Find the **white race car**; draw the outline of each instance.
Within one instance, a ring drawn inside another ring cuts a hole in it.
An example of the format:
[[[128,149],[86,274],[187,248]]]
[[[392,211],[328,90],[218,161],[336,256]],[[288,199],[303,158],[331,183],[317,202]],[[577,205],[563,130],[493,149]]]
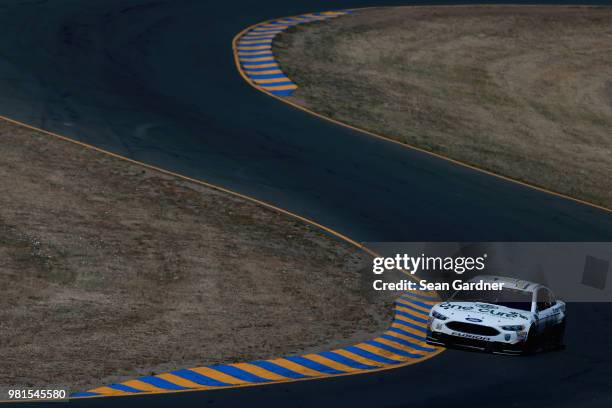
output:
[[[449,300],[434,306],[430,312],[427,331],[427,344],[464,347],[505,354],[519,354],[535,352],[542,343],[562,346],[566,319],[566,306],[564,302],[556,299],[550,290],[544,286],[534,283],[516,279],[493,276],[480,276],[470,279],[470,282],[503,283],[502,290],[459,290]]]

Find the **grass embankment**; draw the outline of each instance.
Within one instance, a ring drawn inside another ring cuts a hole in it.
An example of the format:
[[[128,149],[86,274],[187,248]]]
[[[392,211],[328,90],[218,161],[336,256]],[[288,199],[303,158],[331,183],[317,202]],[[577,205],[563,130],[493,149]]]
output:
[[[23,387],[66,386],[76,391],[153,373],[206,364],[252,360],[326,348],[367,338],[385,327],[390,317],[383,301],[367,301],[361,289],[359,272],[351,266],[357,251],[296,220],[226,194],[153,171],[16,126],[0,123],[0,256],[0,389]]]
[[[328,22],[298,26],[281,35],[275,43],[275,51],[283,70],[300,86],[291,99],[317,112],[349,124],[510,177],[612,208],[612,8],[536,6],[461,6],[457,7],[406,7],[363,10]]]

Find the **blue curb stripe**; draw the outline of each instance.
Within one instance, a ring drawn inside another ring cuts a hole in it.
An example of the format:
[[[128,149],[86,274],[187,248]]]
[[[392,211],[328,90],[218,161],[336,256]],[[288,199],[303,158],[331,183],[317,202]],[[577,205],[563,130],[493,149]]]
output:
[[[272,70],[261,71],[257,71],[253,72],[249,71],[245,71],[246,75],[250,78],[254,78],[252,79],[259,78],[256,76],[260,75],[264,75],[262,73],[268,72],[277,73],[283,73],[279,70],[275,69],[270,69]]]
[[[251,32],[245,34],[241,39],[248,39],[261,38],[274,37],[278,34],[276,33],[264,33],[251,31]]]
[[[259,84],[257,85],[263,88],[270,88],[279,86],[294,85],[292,82],[288,81],[282,81],[284,82],[267,83]]]
[[[245,70],[250,71],[262,71],[275,70],[279,70],[279,67],[274,67],[266,67],[262,68],[254,67],[245,67]]]
[[[271,33],[276,33],[274,34],[280,33],[285,30],[279,28],[276,28],[272,29],[254,29],[252,33],[260,34]]]
[[[252,44],[244,43],[242,42],[251,42],[255,41],[259,42],[263,42],[267,43],[261,45],[268,45],[272,44],[275,36],[271,35],[269,36],[248,38],[246,38],[241,39],[241,41],[236,45],[242,47],[244,46],[248,46]]]
[[[409,302],[416,305],[420,306],[424,308],[430,309],[434,306],[429,304],[428,304],[418,301],[414,300],[410,300]]]
[[[140,393],[144,391],[122,384],[116,383],[108,386],[110,388],[111,388],[122,391],[132,393]]]
[[[242,37],[240,41],[244,40],[246,41],[250,41],[268,39],[272,39],[277,35],[275,34],[260,34],[258,35],[252,34],[250,35],[246,35]]]
[[[411,358],[422,358],[423,356],[422,355],[413,353],[393,347],[375,340],[371,340],[364,343],[386,350],[395,354],[398,355]]]
[[[273,56],[273,54],[269,53],[267,54],[260,55],[244,56],[239,56],[240,61],[250,61],[252,60],[263,59],[260,61],[274,61]],[[259,61],[254,61],[257,62]]]
[[[278,365],[269,361],[262,360],[249,363],[252,364],[281,376],[289,378],[294,379],[308,378],[308,376],[295,372],[284,367]]]
[[[219,386],[217,387],[228,386],[232,384],[225,383],[211,378],[200,374],[188,369],[182,369],[172,372],[171,374],[178,376],[201,385],[208,386]]]
[[[264,52],[264,54],[254,55],[238,55],[238,59],[239,59],[242,66],[246,64],[277,64],[277,62],[274,58],[273,53],[269,50],[259,50],[260,52]],[[265,56],[266,60],[258,61],[251,61],[255,58],[264,58]]]
[[[426,339],[426,332],[423,333],[423,335],[419,335],[394,327],[390,327],[387,331],[393,332],[409,337],[413,338],[418,341],[425,341]]]
[[[250,61],[243,61],[245,62],[241,62],[241,65],[246,68],[248,67],[248,69],[253,69],[250,67],[255,67],[263,65],[270,65],[275,64],[271,67],[274,68],[279,68],[274,61],[254,61],[256,62]]]
[[[275,62],[272,56],[256,56],[252,57],[239,57],[240,61],[243,63],[256,63],[260,64],[269,63],[273,63]]]
[[[138,378],[138,380],[146,383],[150,384],[159,388],[170,390],[181,390],[190,389],[185,387],[181,386],[175,384],[160,378],[153,376],[146,376]]]
[[[269,382],[272,380],[263,378],[233,366],[229,365],[220,365],[216,366],[212,366],[208,368],[210,368],[232,376],[241,380],[254,383]]]
[[[70,395],[71,399],[73,397],[79,398],[77,397],[87,397],[100,395],[99,393],[91,392],[78,392]]]
[[[269,51],[271,50],[257,50],[255,51],[242,51],[238,53],[238,56],[241,61],[245,61],[248,59],[258,58],[269,57],[273,57],[273,54]]]
[[[388,334],[384,334],[380,336],[380,337],[384,339],[392,341],[420,351],[431,352],[435,351],[435,349],[434,348],[426,347],[420,345]]]
[[[397,310],[395,311],[396,315],[399,315],[407,317],[419,322],[423,323],[427,323],[427,319],[416,316],[410,313],[405,312]]]
[[[285,97],[285,96],[289,96],[295,91],[293,90],[270,90],[272,91],[268,91],[273,94],[273,95]]]
[[[428,332],[427,331],[427,329],[423,327],[413,324],[412,323],[399,320],[394,320],[393,323],[405,326],[410,327],[417,330],[421,331],[424,333]]]
[[[400,361],[390,359],[370,352],[359,348],[354,346],[350,346],[345,348],[345,350],[349,351],[362,357],[385,364],[398,364],[402,362]]]
[[[373,369],[378,368],[377,366],[367,365],[356,361],[349,358],[336,353],[332,351],[325,351],[318,354],[329,359],[356,369]]]
[[[254,68],[256,69],[248,68],[243,69],[248,76],[259,75],[271,74],[275,74],[279,73],[282,74],[282,71],[278,68],[270,67],[266,67],[268,68]]]
[[[283,78],[289,80],[285,75],[281,73],[282,74],[248,74],[249,77],[255,79],[272,79]]]
[[[320,363],[310,360],[304,357],[298,356],[293,356],[284,358],[293,362],[301,365],[313,370],[321,372],[327,374],[342,374],[346,371],[340,371],[324,365]]]
[[[255,50],[248,47],[259,47],[264,46],[268,49],[272,48],[271,47],[271,41],[269,42],[264,42],[248,44],[240,45],[236,49],[240,52],[256,52],[261,50],[262,49]]]
[[[260,40],[259,39],[257,43],[239,43],[237,48],[240,52],[246,52],[243,50],[241,51],[241,48],[247,47],[262,46],[266,46],[270,47],[273,41],[273,39],[269,39],[267,40]],[[248,51],[250,50],[245,50]]]
[[[269,44],[268,47],[264,49],[258,49],[254,50],[250,49],[238,49],[239,52],[237,53],[240,55],[252,54],[263,53],[270,53],[271,48],[270,48]]]

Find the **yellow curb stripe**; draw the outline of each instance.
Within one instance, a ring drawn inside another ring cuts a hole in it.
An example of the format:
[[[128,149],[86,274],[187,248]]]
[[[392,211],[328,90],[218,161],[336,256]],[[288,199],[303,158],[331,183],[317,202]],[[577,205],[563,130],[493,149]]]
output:
[[[397,305],[396,304],[396,309],[403,312],[407,313],[419,318],[428,319],[430,315],[419,312],[418,312],[414,310]],[[399,314],[397,317],[400,318]],[[405,316],[400,316],[403,317]]]
[[[427,344],[424,340],[418,340],[412,337],[410,337],[394,331],[388,331],[383,334],[394,337],[414,343],[417,345],[429,347],[436,348],[435,346]],[[412,333],[416,335],[422,336],[423,334],[414,329],[409,330],[404,328],[404,326],[399,327],[395,327],[401,329],[404,331]]]
[[[361,356],[346,350],[342,349],[337,349],[339,350],[333,350],[334,353],[341,355],[350,359],[366,365],[368,365],[376,367],[383,367],[387,366],[387,365]]]
[[[400,299],[395,302],[399,305],[407,305],[414,308],[419,310],[423,312],[428,315],[430,311],[431,308],[424,307],[413,303],[409,301],[401,299]]]
[[[393,347],[397,349],[398,349],[409,352],[414,354],[425,355],[429,354],[429,352],[412,348],[406,345],[392,341],[388,339],[382,338],[378,338],[374,340],[374,341]]]
[[[258,68],[278,68],[279,66],[275,63],[264,63],[260,64],[245,66],[245,69]]]
[[[263,86],[264,89],[269,90],[286,90],[297,89],[297,85],[291,84],[293,85],[274,86]]]
[[[245,63],[256,62],[270,61],[274,61],[274,58],[272,57],[265,57],[249,59],[245,59],[241,57],[240,56],[240,60]]]
[[[266,379],[274,381],[284,381],[290,379],[265,369],[249,363],[235,363],[230,365],[240,369],[241,369],[252,374],[260,377]]]
[[[278,29],[269,28],[267,29],[254,29],[253,32],[255,34],[278,34],[282,32],[284,30]]]
[[[271,52],[268,50],[263,50],[265,51],[247,52],[239,52],[238,54],[241,56],[253,56],[269,54]]]
[[[245,72],[252,75],[260,75],[277,74],[281,74],[284,73],[280,70],[270,70],[256,71],[245,69]]]
[[[241,47],[245,45],[256,44],[258,44],[262,42],[271,42],[272,39],[254,39],[252,40],[241,40],[238,44],[239,47]]]
[[[396,315],[394,319],[395,320],[403,321],[406,322],[425,328],[427,328],[427,323],[423,323],[409,318],[409,317],[398,315]]]
[[[139,380],[130,380],[120,383],[122,384],[142,391],[157,392],[164,391],[168,391],[166,390],[152,385]]]
[[[253,34],[246,35],[242,37],[240,41],[245,40],[258,40],[265,39],[269,38],[272,39],[278,35],[274,33],[272,34],[262,33],[264,34],[251,33]]]
[[[321,364],[338,370],[346,372],[350,372],[361,371],[361,369],[351,367],[346,365],[327,358],[323,356],[316,354],[309,354],[302,357],[304,357]]]
[[[167,381],[174,384],[188,388],[206,389],[211,388],[215,388],[196,383],[182,377],[169,373],[163,373],[155,376],[159,378]]]
[[[195,368],[191,368],[190,370],[196,372],[205,376],[221,382],[233,385],[245,384],[247,381],[237,378],[211,368],[205,367],[199,367]]]
[[[281,29],[283,30],[289,28],[289,25],[280,25],[271,24],[267,25],[263,25],[259,26],[260,28],[271,29]]]
[[[398,361],[405,361],[413,359],[405,356],[398,355],[387,350],[379,348],[378,347],[363,343],[360,343],[354,346],[377,355]]]
[[[290,80],[286,77],[280,77],[282,78],[278,78],[260,79],[252,78],[256,83],[261,84],[272,84],[277,83],[290,82]]]
[[[90,390],[89,392],[93,392],[101,394],[106,396],[125,395],[130,395],[134,394],[124,391],[119,390],[104,386],[105,387],[101,387]]]
[[[425,336],[425,334],[421,331],[418,330],[411,327],[405,326],[397,323],[393,323],[392,322],[391,327],[403,330],[404,331],[420,336]]]
[[[306,14],[302,16],[304,16],[307,17],[312,20],[312,19],[317,20],[324,20],[328,18],[328,17],[312,14]]]
[[[319,372],[306,367],[283,358],[272,360],[268,360],[271,362],[295,372],[308,376],[312,377],[316,377],[325,375],[325,373]]]
[[[271,49],[271,45],[261,45],[257,46],[239,46],[238,50],[239,52],[243,50],[269,50]]]

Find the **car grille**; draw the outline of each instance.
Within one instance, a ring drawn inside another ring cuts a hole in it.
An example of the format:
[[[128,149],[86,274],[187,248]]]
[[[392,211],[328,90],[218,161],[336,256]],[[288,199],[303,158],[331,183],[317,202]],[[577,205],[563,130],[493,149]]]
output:
[[[489,336],[494,336],[499,334],[499,331],[491,327],[476,324],[461,322],[450,322],[446,324],[449,329],[460,332],[478,335]]]

